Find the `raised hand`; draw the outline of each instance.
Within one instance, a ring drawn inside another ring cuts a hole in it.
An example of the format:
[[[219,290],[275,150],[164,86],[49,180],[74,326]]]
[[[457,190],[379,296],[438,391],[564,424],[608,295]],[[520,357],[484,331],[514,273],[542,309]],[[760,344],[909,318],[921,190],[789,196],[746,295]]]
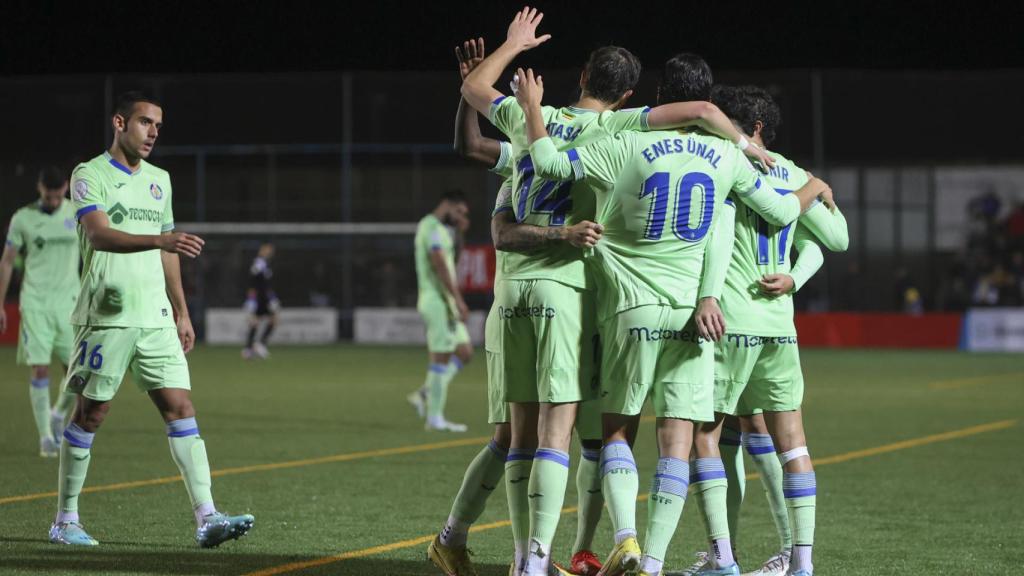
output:
[[[832,188],[825,182],[814,176],[811,172],[807,171],[806,173],[810,183],[814,184],[819,190],[818,197],[830,211],[834,212],[836,208],[836,204],[834,200]]]
[[[485,50],[483,37],[480,38],[468,40],[463,43],[462,47],[456,46],[455,52],[459,65],[460,78],[464,79],[485,57]]]
[[[518,68],[516,74],[516,78],[514,82],[515,95],[523,111],[539,109],[543,98],[543,81],[540,75],[535,76],[532,69],[525,70]]]
[[[517,13],[508,29],[506,43],[522,51],[531,49],[545,42],[551,38],[551,34],[545,34],[539,37],[536,36],[536,29],[543,18],[543,13],[539,13],[536,8],[531,8],[527,6]]]
[[[768,155],[766,151],[755,144],[749,143],[747,147],[743,151],[746,156],[757,166],[759,163],[761,170],[765,173],[767,173],[768,169],[775,167],[775,160]]]

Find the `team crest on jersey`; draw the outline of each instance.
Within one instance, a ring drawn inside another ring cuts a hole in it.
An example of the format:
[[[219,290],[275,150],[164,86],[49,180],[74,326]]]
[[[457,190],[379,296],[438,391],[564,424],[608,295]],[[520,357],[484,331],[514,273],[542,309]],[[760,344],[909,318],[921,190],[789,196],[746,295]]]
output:
[[[81,201],[84,200],[88,193],[88,185],[86,181],[82,180],[78,180],[75,184],[73,193],[75,200]]]
[[[150,193],[153,198],[157,200],[162,199],[163,195],[162,188],[158,184],[154,183],[150,185]]]
[[[74,219],[70,218],[65,218],[64,223],[64,227],[69,230],[74,230],[76,226]]]

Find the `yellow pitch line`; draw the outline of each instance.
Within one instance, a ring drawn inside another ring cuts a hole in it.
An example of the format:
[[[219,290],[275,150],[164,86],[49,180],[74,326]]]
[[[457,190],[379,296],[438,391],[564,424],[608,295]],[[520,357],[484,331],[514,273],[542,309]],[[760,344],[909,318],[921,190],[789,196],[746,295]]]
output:
[[[215,477],[308,466],[349,461],[376,457],[409,454],[477,444],[488,441],[491,437],[487,436],[427,444],[413,445],[368,451],[341,454],[323,457],[222,469],[212,471],[211,476]],[[181,481],[181,475],[85,487],[81,493],[96,493],[169,484]],[[0,505],[57,497],[56,491],[0,498]],[[652,416],[641,417],[641,422],[652,422],[656,419]]]
[[[1017,424],[1018,420],[1005,420],[888,444],[872,448],[845,453],[813,460],[815,467],[834,464],[934,443],[941,442],[1008,428]],[[348,559],[364,557],[425,544],[433,540],[435,534],[420,537],[306,561],[287,564],[248,573],[242,576],[272,576],[343,561]],[[480,532],[512,525],[508,519],[488,524],[473,526],[469,532]],[[562,514],[576,512],[576,507],[562,508]],[[747,480],[759,478],[759,474],[753,473],[746,476]],[[645,501],[650,494],[643,494],[638,497],[638,501]]]
[[[211,476],[218,477],[231,475],[349,461],[377,457],[410,454],[478,444],[488,441],[491,436],[485,436],[433,443],[340,454],[329,456],[281,462],[220,469],[212,472]],[[83,493],[103,492],[181,482],[181,475],[87,487],[82,490]],[[0,498],[0,505],[57,497],[57,491]]]
[[[998,374],[947,380],[936,381],[929,384],[929,388],[937,390],[947,390],[993,383],[1011,381],[1024,382],[1024,372],[1016,372],[1014,373]]]

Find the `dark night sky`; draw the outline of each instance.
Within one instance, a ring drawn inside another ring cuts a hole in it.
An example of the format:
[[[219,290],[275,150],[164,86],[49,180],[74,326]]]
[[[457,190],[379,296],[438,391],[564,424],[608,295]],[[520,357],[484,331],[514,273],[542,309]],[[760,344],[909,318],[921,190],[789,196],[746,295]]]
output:
[[[294,71],[356,69],[449,69],[452,45],[468,36],[483,35],[493,48],[503,38],[506,25],[520,3],[507,1],[419,2],[234,1],[86,2],[16,0],[0,6],[0,74],[11,75],[127,72],[154,73]],[[583,60],[589,49],[609,42],[627,46],[649,66],[682,49],[700,53],[716,68],[748,69],[763,68],[1003,68],[1024,66],[1024,48],[1019,25],[1024,14],[1023,4],[912,2],[716,2],[539,2],[546,16],[542,29],[555,35],[553,41],[534,55],[537,65],[569,67]]]

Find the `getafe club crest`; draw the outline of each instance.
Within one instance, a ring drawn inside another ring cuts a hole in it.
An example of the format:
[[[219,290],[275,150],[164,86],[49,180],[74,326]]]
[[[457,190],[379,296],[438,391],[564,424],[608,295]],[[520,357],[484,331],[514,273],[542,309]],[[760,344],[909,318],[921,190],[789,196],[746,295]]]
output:
[[[162,199],[163,194],[162,189],[158,184],[154,183],[150,187],[150,191],[151,195],[154,199],[158,200]]]
[[[88,193],[88,183],[84,180],[78,180],[75,184],[73,192],[74,198],[79,201],[84,200]]]

